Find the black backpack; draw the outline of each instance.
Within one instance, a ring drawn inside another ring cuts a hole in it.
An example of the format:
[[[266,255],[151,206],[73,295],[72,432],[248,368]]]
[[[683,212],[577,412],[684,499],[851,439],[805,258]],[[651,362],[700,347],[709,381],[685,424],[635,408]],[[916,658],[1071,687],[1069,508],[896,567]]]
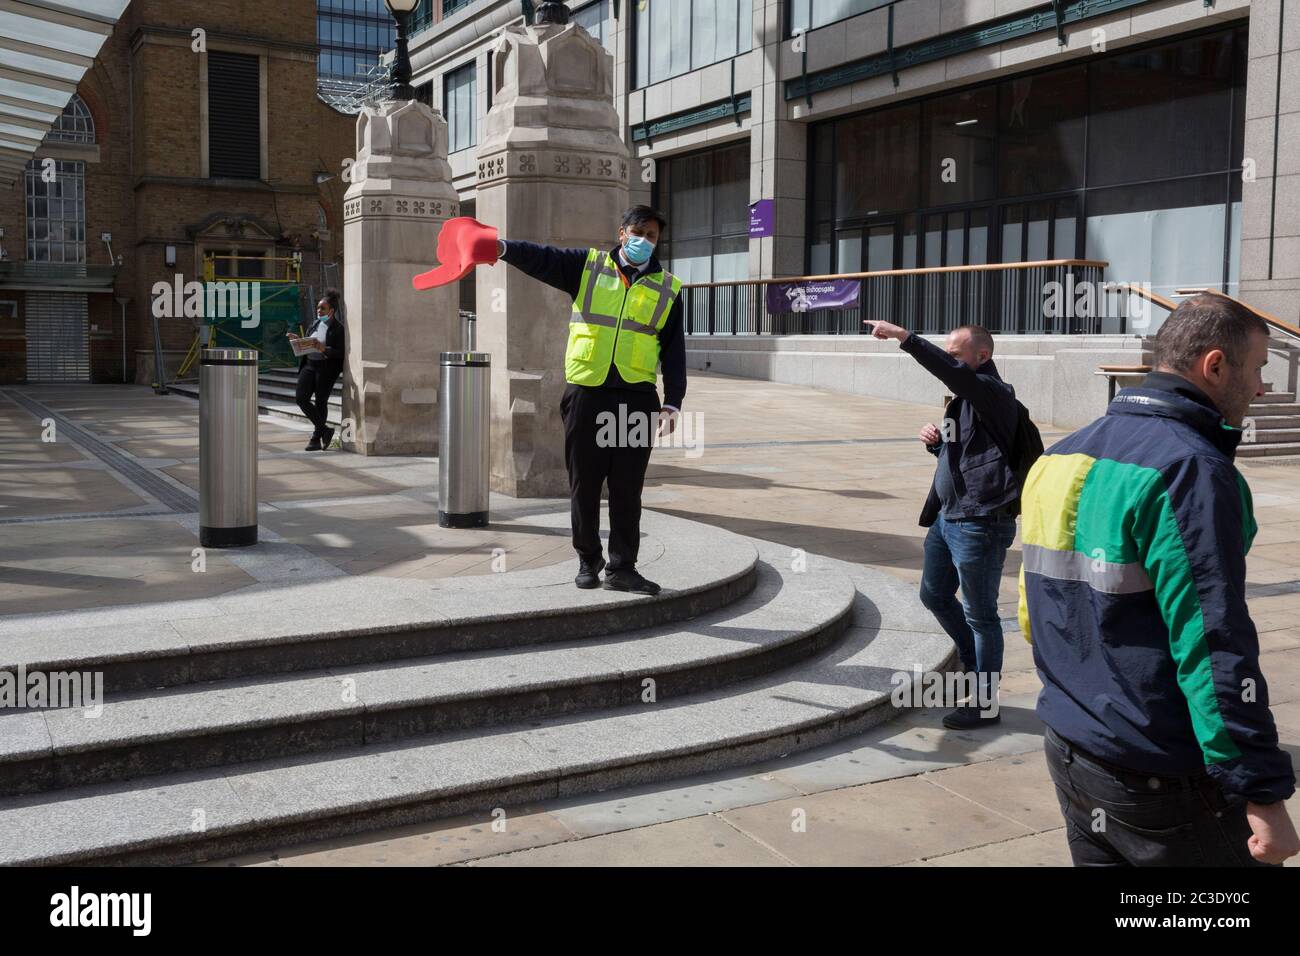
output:
[[[1039,429],[1030,418],[1029,410],[1016,398],[1017,418],[1011,449],[1001,448],[1016,478],[1018,487],[1022,494],[1027,476],[1033,465],[1044,452],[1044,447]]]

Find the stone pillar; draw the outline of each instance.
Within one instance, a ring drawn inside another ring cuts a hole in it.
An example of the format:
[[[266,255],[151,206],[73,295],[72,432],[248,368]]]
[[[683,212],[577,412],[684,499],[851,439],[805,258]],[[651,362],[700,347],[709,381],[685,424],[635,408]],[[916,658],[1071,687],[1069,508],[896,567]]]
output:
[[[1283,4],[1277,0],[1256,0],[1252,3],[1249,30],[1244,153],[1246,168],[1242,190],[1240,298],[1290,324],[1300,324],[1300,190],[1300,82],[1300,1]]]
[[[497,228],[502,238],[533,241],[561,247],[614,247],[620,216],[628,204],[629,157],[613,102],[613,57],[577,23],[508,27],[494,48],[491,75],[493,103],[478,150],[476,218]],[[492,353],[492,490],[519,497],[563,496],[568,494],[559,403],[565,386],[563,363],[572,299],[501,262],[477,270],[478,349]]]
[[[357,158],[344,200],[345,309],[347,352],[344,376],[343,419],[354,422],[352,441],[344,440],[344,448],[368,455],[437,454],[439,351],[461,348],[457,285],[421,292],[413,290],[411,278],[435,264],[436,241],[443,222],[460,214],[447,157],[448,140],[445,119],[420,102],[406,101],[366,108],[357,119]]]

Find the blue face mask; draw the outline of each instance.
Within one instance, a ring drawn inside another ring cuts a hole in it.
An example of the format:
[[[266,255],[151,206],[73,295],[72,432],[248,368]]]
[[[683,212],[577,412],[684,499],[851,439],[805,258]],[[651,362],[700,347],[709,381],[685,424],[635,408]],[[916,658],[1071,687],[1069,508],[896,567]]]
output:
[[[330,317],[328,313],[323,314],[318,314],[317,319],[322,323],[328,323]]]
[[[629,261],[634,264],[641,265],[648,261],[655,244],[642,236],[629,235],[624,244],[624,253]]]

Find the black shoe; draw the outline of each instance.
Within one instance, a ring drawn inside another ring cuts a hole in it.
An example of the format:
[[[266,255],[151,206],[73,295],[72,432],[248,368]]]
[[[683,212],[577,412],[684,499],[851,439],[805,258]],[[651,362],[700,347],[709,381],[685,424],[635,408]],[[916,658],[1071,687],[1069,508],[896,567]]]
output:
[[[581,589],[594,589],[600,585],[599,574],[606,564],[605,558],[601,557],[593,563],[584,558],[580,558],[580,568],[575,580],[576,586]]]
[[[334,428],[326,427],[323,431],[320,440],[320,450],[326,450],[330,448],[335,432]]]
[[[603,588],[608,589],[650,595],[657,595],[661,589],[659,585],[646,579],[633,568],[621,568],[607,572],[604,579]]]
[[[942,723],[945,728],[957,730],[965,730],[991,726],[1000,723],[1000,713],[983,711],[977,706],[964,705],[958,707],[943,717]]]
[[[307,451],[317,451],[321,450],[321,440],[319,434],[314,434],[305,449]]]

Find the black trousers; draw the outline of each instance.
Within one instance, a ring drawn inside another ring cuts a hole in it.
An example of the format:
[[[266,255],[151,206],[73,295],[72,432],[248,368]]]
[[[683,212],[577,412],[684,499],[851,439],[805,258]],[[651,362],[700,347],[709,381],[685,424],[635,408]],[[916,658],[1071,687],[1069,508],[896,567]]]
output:
[[[1264,866],[1251,856],[1247,844],[1251,831],[1245,814],[1245,798],[1228,794],[1205,772],[1179,777],[1168,777],[1121,769],[1090,756],[1047,728],[1045,746],[1047,762],[1066,824],[1067,839],[1073,863],[1078,867],[1174,866]]]
[[[327,425],[328,401],[333,387],[342,369],[322,361],[315,362],[308,360],[300,369],[296,390],[296,403],[303,412],[315,426],[315,435],[322,436]]]
[[[568,385],[560,403],[565,432],[565,450],[571,497],[572,544],[580,556],[594,563],[602,556],[599,528],[602,485],[608,482],[610,523],[608,570],[633,567],[638,557],[642,486],[652,450],[660,405],[658,392]]]

